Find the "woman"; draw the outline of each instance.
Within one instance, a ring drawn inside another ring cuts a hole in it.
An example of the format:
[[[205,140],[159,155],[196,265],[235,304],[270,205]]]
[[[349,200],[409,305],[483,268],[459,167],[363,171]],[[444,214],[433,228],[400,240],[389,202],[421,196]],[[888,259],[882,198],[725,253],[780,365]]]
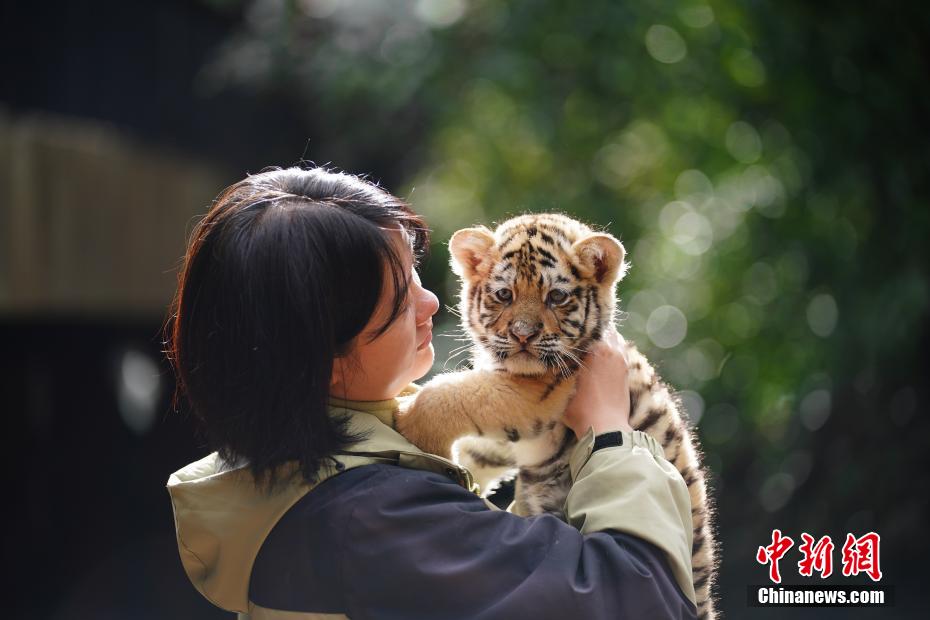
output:
[[[690,505],[685,484],[651,438],[628,427],[629,395],[621,343],[615,334],[590,354],[565,421],[581,439],[572,457],[573,487],[566,504],[567,524],[548,514],[528,519],[494,509],[472,492],[470,473],[449,461],[420,451],[392,429],[397,396],[432,365],[431,318],[439,308],[435,295],[423,288],[414,268],[429,239],[423,222],[406,204],[376,186],[351,175],[293,168],[254,174],[224,191],[192,236],[168,326],[168,351],[179,382],[215,453],[174,473],[169,480],[182,563],[193,583],[212,603],[250,618],[694,618],[691,580],[673,576],[690,573]]]

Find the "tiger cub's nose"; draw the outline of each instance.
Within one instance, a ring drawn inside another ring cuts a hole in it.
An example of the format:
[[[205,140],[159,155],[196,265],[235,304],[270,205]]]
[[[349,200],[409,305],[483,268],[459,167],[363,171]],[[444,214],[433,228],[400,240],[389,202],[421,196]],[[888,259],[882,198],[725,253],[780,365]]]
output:
[[[521,343],[525,344],[537,336],[541,331],[543,326],[542,322],[532,322],[518,319],[514,321],[510,328],[511,334]]]

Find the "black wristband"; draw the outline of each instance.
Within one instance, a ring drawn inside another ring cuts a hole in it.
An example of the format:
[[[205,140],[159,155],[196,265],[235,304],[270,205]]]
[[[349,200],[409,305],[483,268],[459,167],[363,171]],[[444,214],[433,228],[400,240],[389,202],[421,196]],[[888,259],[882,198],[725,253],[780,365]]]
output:
[[[600,449],[610,447],[617,447],[623,445],[623,437],[621,431],[614,431],[608,432],[596,436],[592,453]]]

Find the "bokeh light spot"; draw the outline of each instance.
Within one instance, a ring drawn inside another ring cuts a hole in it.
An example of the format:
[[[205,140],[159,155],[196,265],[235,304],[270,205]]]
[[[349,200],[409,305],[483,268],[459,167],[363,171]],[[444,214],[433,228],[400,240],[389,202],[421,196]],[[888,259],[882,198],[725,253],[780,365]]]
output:
[[[142,435],[151,429],[154,422],[161,389],[161,380],[156,362],[149,356],[136,350],[128,349],[121,355],[117,385],[117,404],[122,419],[129,429],[138,435]]]
[[[593,172],[598,180],[615,189],[625,188],[633,180],[659,164],[665,157],[668,145],[665,133],[655,124],[640,120],[632,123],[613,141],[605,145],[595,156],[593,163]]]
[[[775,512],[785,506],[793,493],[796,487],[795,479],[790,474],[783,472],[778,472],[767,478],[761,487],[759,494],[759,499],[762,506],[767,512]]]
[[[690,348],[685,352],[684,357],[686,363],[692,376],[700,381],[708,381],[716,378],[720,359],[722,358],[722,350],[719,345],[714,341],[707,339]],[[712,343],[717,348],[713,349],[708,343]]]
[[[650,314],[646,324],[647,334],[652,342],[658,347],[668,349],[676,346],[683,341],[687,333],[688,322],[684,314],[676,306],[664,305],[657,308]]]
[[[704,412],[705,403],[700,394],[692,390],[683,390],[678,393],[684,412],[692,424],[697,425],[702,417]]]
[[[429,31],[422,27],[417,28],[406,25],[399,25],[391,28],[386,34],[380,48],[381,56],[390,63],[398,65],[411,65],[423,59],[428,55],[432,41]]]
[[[673,229],[673,235],[672,240],[686,253],[693,256],[697,256],[704,253],[711,247],[713,240],[713,230],[707,218],[697,212],[691,211],[678,218]]]
[[[766,71],[762,62],[750,51],[746,49],[739,49],[730,57],[727,67],[732,78],[738,83],[747,87],[757,87],[763,85],[766,80]]]
[[[822,427],[828,419],[831,412],[831,393],[825,389],[816,389],[807,394],[802,400],[800,404],[800,414],[802,423],[808,430],[815,431]]]
[[[658,223],[660,228],[666,236],[670,238],[674,236],[675,232],[675,225],[680,217],[687,213],[691,212],[693,208],[690,204],[684,201],[674,201],[665,205],[659,213]]]
[[[690,6],[679,9],[678,16],[684,24],[692,28],[703,28],[708,26],[714,22],[714,13],[712,7],[702,4]]]
[[[341,0],[298,0],[298,6],[304,14],[310,17],[322,19],[332,16],[340,6]]]
[[[809,327],[813,333],[821,337],[827,337],[831,335],[836,327],[838,316],[838,310],[836,302],[832,295],[824,293],[815,296],[808,305],[806,314]]]
[[[646,31],[645,44],[648,52],[657,61],[668,64],[676,63],[684,59],[688,53],[685,41],[676,30],[666,25],[657,24],[652,26]]]
[[[698,204],[710,199],[714,196],[714,189],[713,184],[709,178],[702,171],[694,169],[689,169],[680,173],[676,179],[674,187],[676,197],[681,200],[690,202],[693,204]]]
[[[466,5],[465,0],[418,0],[415,6],[414,13],[418,19],[431,26],[436,27],[446,27],[451,25],[460,19],[466,10]]]
[[[730,125],[726,132],[725,141],[726,148],[733,157],[738,161],[749,164],[758,161],[762,153],[762,142],[758,132],[752,125],[743,121],[736,121]]]
[[[688,370],[694,378],[700,381],[708,381],[713,378],[716,373],[714,366],[707,354],[698,347],[692,347],[685,352],[685,362],[688,366]]]

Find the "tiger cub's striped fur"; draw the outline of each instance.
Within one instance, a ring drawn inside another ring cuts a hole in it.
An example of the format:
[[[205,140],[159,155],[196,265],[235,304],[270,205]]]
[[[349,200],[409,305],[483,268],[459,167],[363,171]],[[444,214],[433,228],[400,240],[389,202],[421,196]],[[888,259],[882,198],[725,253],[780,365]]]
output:
[[[627,270],[622,244],[610,235],[596,232],[563,215],[543,214],[519,216],[500,225],[493,233],[485,227],[461,230],[450,241],[453,269],[462,278],[461,313],[463,325],[476,343],[472,370],[441,375],[430,381],[397,416],[397,428],[420,449],[451,457],[454,443],[457,458],[475,474],[484,489],[513,467],[517,470],[515,512],[526,516],[546,512],[560,515],[571,481],[567,462],[576,437],[559,421],[574,390],[574,376],[587,349],[615,324],[615,286]],[[691,496],[693,527],[692,567],[699,617],[714,618],[711,591],[715,570],[715,544],[711,523],[712,513],[706,490],[704,471],[689,427],[680,414],[677,401],[642,354],[628,344],[629,380],[632,403],[630,425],[655,437],[687,483]]]

